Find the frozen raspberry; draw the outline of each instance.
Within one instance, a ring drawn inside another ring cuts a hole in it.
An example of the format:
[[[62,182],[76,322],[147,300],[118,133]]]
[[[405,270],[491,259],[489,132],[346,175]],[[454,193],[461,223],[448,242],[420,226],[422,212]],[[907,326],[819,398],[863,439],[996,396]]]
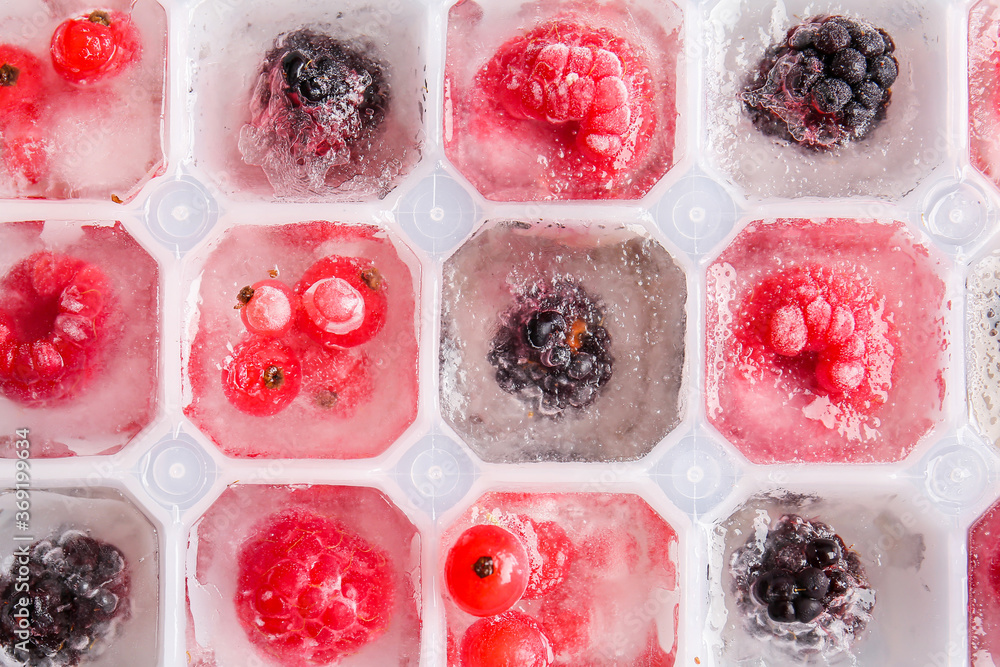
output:
[[[69,19],[60,24],[53,35],[50,48],[51,59],[56,72],[67,81],[78,84],[89,84],[114,77],[139,60],[142,48],[138,30],[129,15],[120,12],[95,10],[84,15]]]
[[[514,306],[500,316],[500,327],[491,344],[488,360],[497,370],[496,380],[500,388],[538,407],[539,413],[551,417],[560,416],[566,408],[581,409],[596,401],[600,390],[611,378],[613,366],[610,335],[603,326],[604,314],[601,305],[578,285],[570,281],[557,281],[550,287],[535,287],[516,298]]]
[[[737,604],[744,614],[748,630],[755,635],[769,635],[780,642],[784,649],[795,654],[822,654],[828,656],[848,649],[870,620],[875,599],[858,554],[847,547],[842,539],[826,524],[808,521],[796,515],[784,515],[771,526],[762,544],[755,535],[733,555],[732,570],[736,584]]]
[[[652,105],[653,94],[650,73],[626,40],[604,28],[592,28],[565,20],[556,20],[542,25],[504,44],[480,74],[480,85],[495,91],[500,106],[514,118],[550,124],[568,131],[575,148],[585,159],[599,164],[611,173],[626,169],[644,158],[656,126]],[[594,178],[605,178],[603,170],[591,173]]]
[[[509,611],[500,615],[481,619],[467,629],[461,641],[461,667],[547,667],[552,664],[553,656],[549,643],[538,622],[532,617],[517,611]]]
[[[328,347],[353,347],[369,341],[381,330],[385,323],[387,304],[387,285],[377,268],[368,261],[357,258],[329,256],[318,261],[306,270],[294,290],[301,303],[298,320],[300,329],[317,342]]]
[[[765,133],[778,135],[810,148],[831,148],[864,138],[884,117],[890,101],[890,88],[898,74],[898,63],[892,54],[892,41],[886,33],[864,21],[836,16],[813,18],[789,30],[784,42],[769,48],[742,97],[756,126]]]
[[[491,616],[508,610],[524,595],[529,578],[530,568],[525,548],[519,538],[509,531],[492,524],[474,525],[462,533],[449,550],[445,565],[445,578],[449,594],[457,606],[468,613],[477,616]]]
[[[241,133],[240,148],[247,163],[262,166],[268,178],[276,188],[285,183],[288,170],[296,171],[312,189],[323,188],[331,171],[357,161],[356,149],[374,136],[383,123],[390,98],[383,65],[343,41],[306,29],[301,29],[278,38],[273,49],[267,55],[251,99],[251,120]]]
[[[296,346],[302,369],[302,392],[310,406],[322,413],[342,417],[348,417],[354,414],[358,408],[370,402],[375,391],[370,358],[363,351],[352,349],[323,348],[309,341],[306,345]]]
[[[0,283],[0,392],[12,400],[33,407],[51,406],[77,396],[91,381],[104,361],[108,349],[120,333],[121,315],[117,310],[117,301],[103,272],[95,266],[74,257],[50,252],[41,252],[32,255],[13,267]]]
[[[9,571],[0,575],[0,643],[6,654],[21,664],[66,667],[97,657],[116,636],[122,623],[130,617],[129,589],[130,585],[128,565],[121,551],[109,543],[94,539],[77,530],[68,530],[60,534],[34,543],[27,550],[26,563],[16,555]],[[29,636],[25,637],[16,614],[24,608],[20,601],[29,598]]]
[[[777,368],[813,374],[809,388],[838,400],[849,400],[858,405],[884,403],[886,394],[891,386],[895,331],[890,313],[885,312],[885,303],[861,269],[856,267],[849,272],[817,266],[793,267],[767,277],[758,283],[741,308],[739,336],[752,345],[772,352],[771,362]]]
[[[302,509],[289,509],[267,517],[242,547],[238,557],[238,581],[235,602],[239,619],[250,640],[265,654],[287,665],[327,665],[358,651],[384,633],[392,617],[395,594],[392,567],[386,553],[337,521]]]
[[[268,416],[276,414],[288,406],[298,394],[301,386],[301,370],[299,361],[290,349],[276,340],[264,338],[250,338],[237,345],[222,370],[222,385],[225,396],[238,409],[247,414],[257,416]]]
[[[21,122],[37,117],[44,92],[43,70],[40,62],[33,54],[19,47],[7,44],[0,44],[0,130],[13,121]]]
[[[256,282],[251,286],[244,286],[237,295],[237,305],[244,325],[251,334],[270,337],[282,337],[290,331],[295,320],[298,298],[286,284],[274,279],[269,279]]]

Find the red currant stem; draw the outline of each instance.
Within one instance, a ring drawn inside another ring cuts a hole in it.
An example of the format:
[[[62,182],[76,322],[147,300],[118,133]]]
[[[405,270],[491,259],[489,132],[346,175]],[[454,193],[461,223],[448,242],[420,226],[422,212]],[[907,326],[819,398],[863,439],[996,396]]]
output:
[[[110,26],[111,22],[109,14],[103,11],[99,10],[95,10],[88,16],[88,20],[93,23],[98,23],[104,26]]]
[[[20,69],[9,63],[4,63],[0,68],[0,86],[7,87],[13,87],[16,83],[19,77]]]
[[[237,299],[238,303],[234,307],[234,309],[240,309],[248,303],[253,298],[255,291],[251,286],[245,286],[238,292]]]
[[[276,389],[280,388],[284,381],[284,374],[281,368],[272,364],[264,372],[263,376],[265,387],[268,389]]]
[[[361,277],[363,281],[368,287],[374,291],[376,291],[381,287],[382,279],[380,272],[373,267],[364,269],[361,273]]]
[[[494,573],[494,565],[492,557],[487,555],[484,555],[475,561],[472,567],[475,574],[482,579],[489,577]]]

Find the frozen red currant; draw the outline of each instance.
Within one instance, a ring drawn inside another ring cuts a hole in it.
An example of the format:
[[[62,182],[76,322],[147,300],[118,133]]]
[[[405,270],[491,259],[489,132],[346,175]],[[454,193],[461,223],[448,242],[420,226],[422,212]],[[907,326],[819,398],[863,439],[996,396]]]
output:
[[[387,305],[385,281],[376,267],[368,261],[352,257],[329,256],[313,264],[304,274],[295,289],[302,306],[298,317],[301,330],[322,345],[337,347],[352,347],[367,342],[381,330],[385,322]]]
[[[445,578],[449,593],[458,607],[474,616],[491,616],[510,609],[523,595],[527,587],[530,571],[527,554],[520,540],[510,531],[491,524],[475,525],[462,533],[449,551],[445,566]]]
[[[532,617],[517,611],[509,611],[500,615],[488,618],[483,618],[473,624],[466,630],[461,643],[461,667],[546,667],[553,663],[553,654],[549,643],[538,622]]]
[[[75,397],[87,386],[102,364],[107,350],[119,334],[120,314],[117,310],[117,301],[103,272],[94,265],[67,255],[50,252],[40,252],[30,256],[15,266],[0,282],[0,392],[17,402],[34,407],[47,407]]]
[[[239,620],[252,643],[283,665],[307,666],[332,664],[358,651],[384,633],[393,614],[395,591],[392,566],[386,553],[338,521],[298,508],[280,512],[266,519],[255,532],[256,536],[243,545],[238,556],[238,580],[235,601]]]
[[[78,84],[88,84],[116,76],[139,59],[141,55],[141,40],[137,29],[130,16],[120,12],[94,10],[87,14],[66,20],[58,26],[52,38],[50,52],[55,71],[66,80]]]
[[[237,305],[244,325],[251,334],[270,337],[281,337],[288,333],[294,322],[298,299],[291,289],[281,281],[274,279],[267,279],[242,288],[237,296]]]
[[[375,392],[370,359],[362,350],[319,347],[310,341],[305,345],[297,347],[303,375],[303,393],[309,405],[322,413],[340,417],[348,417],[354,414],[359,407],[369,402]]]
[[[285,408],[298,395],[301,384],[301,371],[299,361],[291,350],[276,340],[264,338],[251,338],[236,346],[222,371],[222,387],[227,398],[239,411],[256,416],[267,416],[276,414]]]
[[[44,93],[42,64],[32,53],[20,47],[7,44],[0,44],[0,128],[13,121],[23,121],[37,116],[38,106]]]

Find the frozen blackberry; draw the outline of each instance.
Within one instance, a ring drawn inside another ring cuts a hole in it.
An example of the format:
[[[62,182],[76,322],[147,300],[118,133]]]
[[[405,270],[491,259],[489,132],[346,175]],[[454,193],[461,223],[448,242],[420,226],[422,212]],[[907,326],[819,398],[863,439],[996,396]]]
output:
[[[760,131],[812,148],[823,149],[837,147],[865,137],[884,117],[890,101],[890,88],[898,76],[898,62],[892,54],[895,46],[886,32],[864,21],[840,16],[826,17],[814,17],[789,30],[783,43],[770,46],[740,97],[745,104],[754,124]]]
[[[23,552],[16,550],[10,571],[0,575],[0,643],[6,655],[27,665],[47,667],[71,666],[99,655],[116,634],[120,623],[130,616],[128,567],[122,552],[111,544],[92,538],[77,530],[67,530],[60,534],[34,543]],[[24,609],[20,602],[24,597],[30,600],[27,629],[22,627],[19,609]]]
[[[350,177],[357,168],[357,163],[382,126],[390,102],[389,87],[384,66],[347,42],[307,29],[300,29],[277,38],[273,49],[266,56],[251,98],[249,123],[241,130],[240,149],[247,163],[261,166],[272,184],[284,193],[288,183],[299,182],[314,190]]]
[[[328,106],[330,110],[343,114],[344,138],[348,141],[357,139],[362,131],[381,122],[387,103],[387,91],[381,66],[344,43],[329,36],[304,29],[289,34],[281,45],[268,54],[265,71],[276,66],[279,62],[287,86],[286,93],[293,106]]]
[[[772,637],[783,651],[802,656],[815,653],[830,655],[848,650],[870,620],[876,594],[870,587],[858,554],[848,549],[841,538],[826,524],[808,521],[796,515],[785,515],[772,525],[762,543],[755,535],[733,555],[732,566],[738,606],[743,613],[748,631],[755,635]]]
[[[561,415],[565,409],[581,409],[591,404],[612,375],[613,362],[610,337],[603,325],[604,315],[601,306],[576,283],[569,280],[559,280],[544,288],[536,287],[517,297],[513,307],[501,315],[501,323],[491,345],[487,360],[497,369],[496,380],[500,388],[535,406],[541,414],[551,417]]]

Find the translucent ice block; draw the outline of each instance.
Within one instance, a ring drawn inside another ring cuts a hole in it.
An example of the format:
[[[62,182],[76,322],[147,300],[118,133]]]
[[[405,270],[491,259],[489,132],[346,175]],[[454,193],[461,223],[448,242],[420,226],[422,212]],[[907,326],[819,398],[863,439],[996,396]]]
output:
[[[417,406],[415,274],[386,234],[373,227],[311,222],[276,226],[239,226],[229,229],[205,258],[189,286],[186,354],[188,399],[185,414],[227,454],[233,456],[287,458],[357,458],[377,455],[389,447],[415,419]],[[299,329],[305,306],[292,305],[292,330],[277,338],[250,336],[236,307],[241,288],[272,278],[294,289],[306,270],[320,259],[337,256],[370,263],[387,298],[384,327],[371,339],[348,349],[324,348]],[[231,368],[237,348],[249,340],[270,340],[293,356],[301,370],[288,373],[301,378],[301,388],[279,412],[262,416],[241,411],[223,389],[223,368]]]
[[[117,549],[124,558],[124,572],[128,580],[126,600],[101,599],[106,608],[114,608],[118,613],[103,638],[84,651],[82,664],[98,667],[119,667],[127,663],[141,667],[154,667],[159,664],[160,570],[156,529],[132,502],[117,490],[99,487],[35,490],[30,493],[29,525],[25,528],[16,523],[17,503],[22,502],[11,490],[0,497],[0,567],[5,575],[22,565],[15,554],[22,546],[30,548],[41,540],[55,540],[74,531]],[[39,580],[28,582],[27,595],[33,599],[40,599]],[[0,649],[0,665],[23,664],[13,660]],[[57,548],[48,550],[49,562],[58,562],[60,554]],[[95,583],[102,575],[92,576],[84,569],[82,576]],[[71,572],[64,572],[66,586],[72,590]],[[36,616],[28,622],[41,629],[42,618]],[[78,589],[76,594],[86,598],[88,588]],[[87,603],[78,600],[76,610],[82,610]],[[10,601],[4,600],[5,610],[11,610]],[[32,613],[39,614],[38,608],[32,607]],[[65,568],[70,562],[64,558]]]
[[[677,538],[673,529],[639,496],[628,494],[590,493],[494,493],[484,495],[443,533],[440,573],[445,559],[459,536],[472,525],[491,524],[508,530],[524,541],[532,574],[524,597],[510,608],[537,620],[558,666],[592,664],[633,666],[675,664],[680,596],[677,566]],[[449,667],[458,667],[460,652],[471,649],[473,637],[463,638],[477,618],[457,607],[442,583],[448,628]]]
[[[485,197],[499,201],[557,199],[636,199],[642,197],[676,161],[675,131],[678,122],[677,85],[682,11],[670,2],[627,1],[593,4],[578,2],[499,2],[490,1],[457,3],[450,11],[445,80],[444,138],[446,155]]]
[[[708,268],[706,336],[706,384],[708,417],[716,428],[753,462],[884,462],[900,460],[942,419],[947,353],[942,259],[926,246],[917,242],[902,224],[838,219],[818,220],[780,219],[753,221]]]
[[[15,354],[13,359],[0,364],[0,421],[11,426],[31,428],[32,457],[87,455],[117,452],[154,418],[158,396],[159,312],[159,269],[155,261],[119,223],[37,221],[5,223],[0,227],[0,318],[5,318],[15,333],[3,343],[4,355]],[[52,344],[61,355],[40,367],[39,356],[28,351]],[[0,454],[12,456],[11,433],[0,434]],[[29,267],[33,279],[25,280]]]
[[[298,552],[293,543],[284,544],[286,559],[265,576],[273,584],[283,576],[293,584],[297,567],[307,567],[326,593],[337,587],[349,598],[351,587],[363,588],[363,582],[348,583],[351,567],[349,563],[342,571],[342,580],[321,576],[316,565],[324,549],[338,555],[343,540],[363,545],[379,559],[379,566],[390,572],[389,590],[360,592],[389,600],[387,616],[377,636],[341,656],[344,667],[383,664],[417,666],[420,652],[420,539],[413,525],[379,490],[363,487],[239,485],[229,487],[192,529],[187,560],[188,650],[194,664],[222,667],[290,664],[276,660],[252,640],[258,626],[239,616],[237,606],[241,565],[247,548],[269,538],[265,528],[269,517],[282,512],[297,512],[296,516],[315,515],[323,522],[331,522],[344,532],[301,533]],[[273,616],[272,623],[261,630],[276,635],[301,630],[302,618],[310,619],[305,597],[300,608],[282,611],[263,605]],[[310,539],[320,539],[324,548],[311,551]],[[266,563],[267,557],[263,552],[249,563]],[[295,641],[289,640],[290,654],[295,654]],[[287,613],[300,620],[281,621]],[[312,637],[303,640],[308,646]],[[248,584],[265,583],[255,580]]]
[[[25,67],[17,85],[24,89],[33,84],[40,90],[29,112],[14,104],[0,109],[0,197],[84,198],[105,200],[130,200],[147,181],[163,171],[167,152],[164,147],[166,28],[166,17],[163,7],[153,0],[109,0],[99,6],[113,22],[130,20],[137,34],[134,60],[115,73],[96,80],[66,80],[53,69],[52,36],[63,21],[85,18],[96,9],[93,4],[76,0],[18,3],[17,9],[10,4],[0,11],[0,42],[27,50],[37,59],[37,67]]]
[[[482,458],[491,461],[560,460],[622,460],[642,457],[679,422],[681,408],[679,395],[684,369],[686,286],[684,273],[666,250],[640,230],[618,226],[542,225],[507,221],[490,224],[455,253],[445,264],[441,350],[441,403],[444,416]],[[562,309],[565,325],[568,366],[561,366],[544,357],[546,349],[532,351],[524,336],[533,313]],[[611,367],[610,375],[576,374],[573,368],[580,351]],[[510,373],[530,374],[511,386]],[[588,338],[604,340],[588,353]]]

